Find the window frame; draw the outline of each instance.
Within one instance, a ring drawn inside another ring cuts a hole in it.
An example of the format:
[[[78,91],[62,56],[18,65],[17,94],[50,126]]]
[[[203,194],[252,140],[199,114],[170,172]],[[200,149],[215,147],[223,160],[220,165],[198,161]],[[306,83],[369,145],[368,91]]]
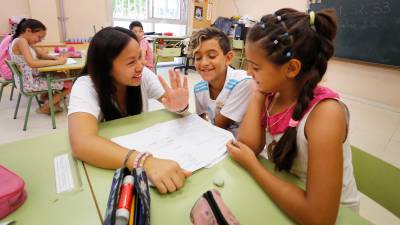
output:
[[[155,24],[158,23],[162,23],[178,25],[185,25],[185,32],[187,35],[188,31],[188,8],[189,0],[179,0],[180,2],[180,18],[182,19],[170,19],[160,18],[154,17],[154,7],[152,7],[152,2],[153,4],[154,0],[146,0],[147,6],[149,10],[147,17],[149,18],[142,20],[140,20],[140,22],[145,23],[149,23],[151,24],[151,28],[154,32],[155,28]],[[130,22],[135,19],[133,18],[125,18],[115,17],[114,18],[112,4],[113,6],[113,0],[109,0],[110,10],[111,23],[113,24],[115,20],[120,21],[126,22]]]

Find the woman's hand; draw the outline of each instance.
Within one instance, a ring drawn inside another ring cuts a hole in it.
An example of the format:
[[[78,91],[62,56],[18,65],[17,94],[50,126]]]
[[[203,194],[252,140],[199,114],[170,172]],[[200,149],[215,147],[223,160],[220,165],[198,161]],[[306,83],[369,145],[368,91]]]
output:
[[[188,82],[187,76],[184,76],[183,81],[183,85],[181,81],[180,73],[171,69],[170,68],[169,73],[170,87],[167,83],[159,74],[158,76],[159,80],[165,91],[165,94],[161,97],[161,101],[164,106],[169,110],[174,112],[179,111],[183,109],[188,106],[189,101],[189,97]]]
[[[237,162],[243,167],[247,169],[254,161],[257,161],[257,158],[254,152],[245,144],[241,142],[234,140],[230,140],[226,145],[228,150],[228,154]]]
[[[182,187],[187,177],[191,176],[191,172],[183,170],[176,162],[171,160],[167,160],[150,157],[145,161],[144,168],[150,180],[156,187],[161,194],[164,194],[168,192],[174,192]]]

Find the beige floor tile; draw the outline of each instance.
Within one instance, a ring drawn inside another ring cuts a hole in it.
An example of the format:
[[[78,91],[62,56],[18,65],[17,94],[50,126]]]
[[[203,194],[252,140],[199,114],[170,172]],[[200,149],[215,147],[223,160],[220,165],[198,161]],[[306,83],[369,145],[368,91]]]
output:
[[[367,104],[360,102],[347,98],[342,98],[348,107],[350,112],[350,125],[351,129],[362,130],[368,132],[372,131],[374,132],[378,132],[386,135],[384,136],[392,137],[394,132],[399,128],[400,124],[400,113],[391,111],[385,109],[379,108],[376,106]]]
[[[386,146],[390,139],[390,135],[387,134],[387,132],[373,131],[361,130],[355,129],[349,134],[350,138],[350,143],[355,146],[379,158],[381,157],[384,150]]]
[[[400,218],[397,217],[393,214],[368,197],[363,194],[361,194],[360,211],[360,215],[376,225],[400,225]]]
[[[43,135],[50,133],[55,132],[60,129],[63,129],[67,127],[66,116],[66,112],[58,113],[56,115],[56,121],[57,129],[55,130],[52,129],[51,120],[51,116],[36,113],[35,110],[39,107],[34,99],[32,103],[27,126],[27,131],[22,131],[26,111],[28,103],[28,99],[22,96],[18,113],[17,118],[13,120],[13,115],[16,103],[17,103],[18,91],[14,92],[14,97],[12,101],[7,98],[3,99],[0,103],[0,143],[5,143],[14,141],[26,138],[30,138]],[[7,88],[3,91],[5,92],[5,96],[9,96],[10,88]]]
[[[391,140],[386,147],[386,149],[382,152],[381,157],[383,160],[397,167],[398,168],[400,168],[400,141],[395,140]]]
[[[393,136],[392,139],[395,140],[400,141],[400,124],[397,130]]]

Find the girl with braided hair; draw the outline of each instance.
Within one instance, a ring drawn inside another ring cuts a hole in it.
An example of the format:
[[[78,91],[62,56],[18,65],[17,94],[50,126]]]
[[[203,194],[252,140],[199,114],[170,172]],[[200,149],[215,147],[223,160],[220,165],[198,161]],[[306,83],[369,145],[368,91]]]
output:
[[[254,88],[248,108],[239,129],[237,141],[230,141],[227,145],[230,156],[249,172],[276,204],[296,222],[302,224],[334,224],[338,213],[339,203],[358,211],[360,197],[355,182],[351,160],[351,152],[348,136],[349,119],[347,107],[340,101],[338,94],[327,88],[318,85],[326,71],[328,63],[334,52],[333,42],[337,30],[335,10],[326,9],[308,14],[291,9],[282,9],[271,15],[266,15],[248,33],[246,45],[246,56],[248,63],[248,74],[254,78]],[[276,170],[290,172],[305,182],[306,186],[304,190],[279,178],[264,168],[257,158],[258,153],[274,162]]]

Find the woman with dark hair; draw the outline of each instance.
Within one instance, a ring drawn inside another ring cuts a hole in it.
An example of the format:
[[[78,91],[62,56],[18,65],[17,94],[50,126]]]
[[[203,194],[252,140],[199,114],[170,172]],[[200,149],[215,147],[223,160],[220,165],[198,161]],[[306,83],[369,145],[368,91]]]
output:
[[[9,48],[9,52],[12,61],[16,63],[21,71],[22,74],[24,87],[19,87],[24,89],[24,91],[29,92],[47,90],[47,80],[35,68],[66,64],[66,59],[64,56],[56,57],[50,56],[35,48],[35,45],[43,40],[46,35],[46,28],[44,24],[37,20],[33,19],[22,19],[18,25],[15,33],[12,38],[12,41]],[[61,93],[54,96],[54,103],[57,110],[61,111],[61,109],[58,105],[59,101],[67,94],[69,93],[70,83],[66,82],[53,82],[51,85],[53,90],[62,90]],[[47,114],[51,111],[47,101],[42,107],[37,110],[37,112]],[[17,76],[15,77],[17,87],[20,83]]]
[[[129,29],[109,27],[101,30],[94,36],[89,46],[86,63],[83,73],[89,75],[79,77],[74,84],[71,94],[69,106],[68,118],[70,142],[74,156],[93,165],[103,168],[113,169],[125,166],[132,168],[135,162],[143,165],[148,177],[161,193],[173,192],[183,186],[186,177],[192,174],[180,168],[175,161],[159,159],[149,155],[145,156],[137,151],[125,148],[106,139],[98,136],[98,122],[112,120],[142,113],[148,111],[148,99],[158,99],[170,111],[180,113],[185,112],[188,107],[188,82],[186,76],[182,84],[179,73],[171,70],[168,72],[172,87],[169,87],[161,77],[157,78],[153,72],[144,66],[138,39]]]

